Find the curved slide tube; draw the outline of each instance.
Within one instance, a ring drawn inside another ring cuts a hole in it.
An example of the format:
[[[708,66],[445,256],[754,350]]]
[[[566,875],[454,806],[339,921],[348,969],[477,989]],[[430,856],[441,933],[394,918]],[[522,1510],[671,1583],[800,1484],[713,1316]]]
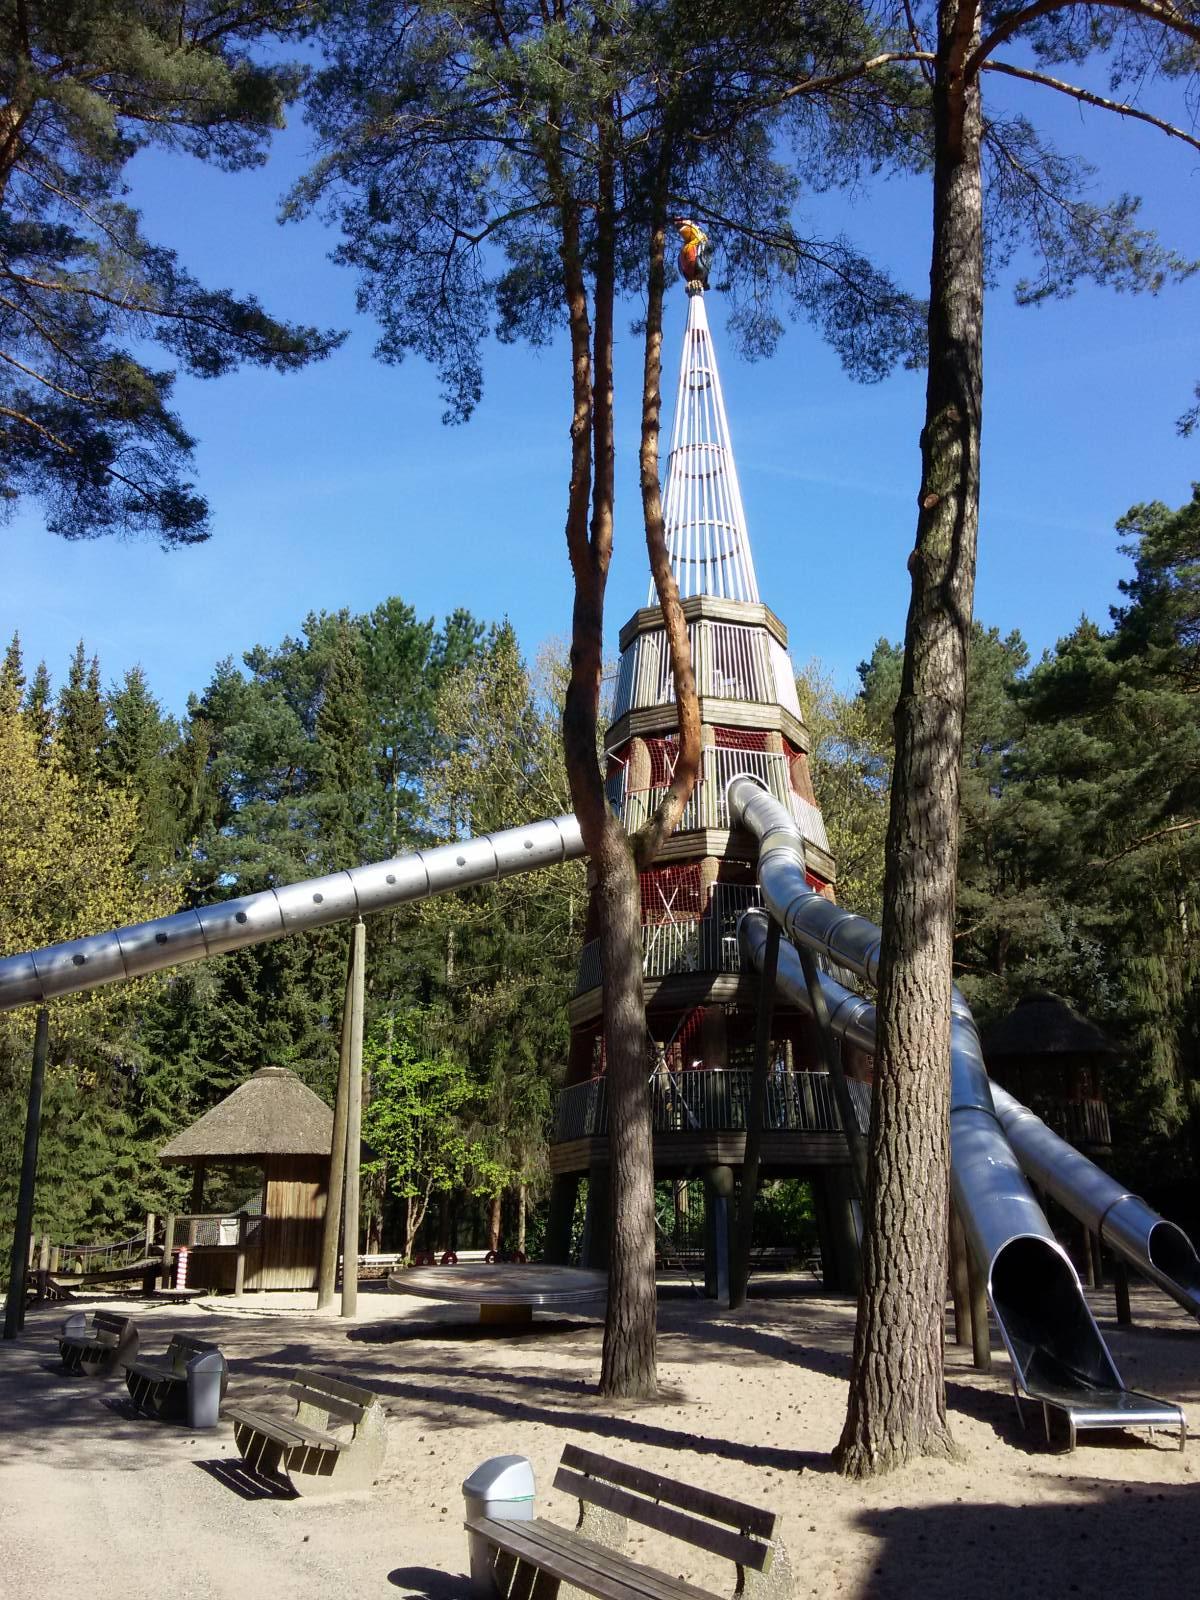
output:
[[[996,1113],[1021,1166],[1029,1178],[1092,1231],[1140,1273],[1155,1282],[1191,1314],[1200,1317],[1200,1259],[1185,1231],[1162,1217],[1048,1127],[1038,1116],[993,1082],[991,1091]]]
[[[1178,1407],[1127,1390],[1091,1313],[1073,1266],[1040,1210],[996,1115],[977,1033],[966,1001],[954,992],[951,1031],[951,1170],[953,1191],[973,1253],[985,1273],[988,1296],[1013,1366],[1015,1389],[1066,1412],[1073,1435],[1076,1427],[1138,1422],[1179,1427],[1183,1438],[1184,1417]],[[760,840],[759,880],[767,910],[747,912],[738,933],[750,965],[760,968],[770,914],[784,932],[872,982],[878,973],[879,931],[866,919],[837,907],[807,886],[802,839],[785,810],[752,778],[735,779],[728,788],[730,813]],[[820,978],[835,1033],[872,1052],[876,1047],[874,1006],[826,975]],[[785,943],[779,950],[778,986],[789,1002],[807,1011],[811,1005],[797,953]]]
[[[582,857],[586,851],[575,816],[565,816],[393,858],[389,860],[218,903],[0,960],[0,1011],[46,1001],[113,982],[127,980],[302,931],[389,909],[404,903]]]

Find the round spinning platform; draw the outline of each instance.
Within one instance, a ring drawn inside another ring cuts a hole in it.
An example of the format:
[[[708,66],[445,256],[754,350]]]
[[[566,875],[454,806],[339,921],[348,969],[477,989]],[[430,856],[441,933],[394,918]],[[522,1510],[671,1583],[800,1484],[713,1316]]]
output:
[[[607,1273],[552,1265],[499,1263],[492,1265],[451,1265],[410,1269],[388,1275],[388,1286],[393,1292],[437,1300],[478,1304],[481,1323],[531,1323],[534,1309],[554,1309],[585,1301],[602,1301],[607,1295]]]

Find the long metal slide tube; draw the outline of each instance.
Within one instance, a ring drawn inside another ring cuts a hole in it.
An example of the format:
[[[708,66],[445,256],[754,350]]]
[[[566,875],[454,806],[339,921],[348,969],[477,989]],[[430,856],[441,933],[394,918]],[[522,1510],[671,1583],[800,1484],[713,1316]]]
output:
[[[575,816],[566,815],[237,898],[0,960],[0,1011],[43,1002],[113,982],[127,980],[299,932],[382,911],[412,901],[580,858],[586,852]]]
[[[988,1296],[1022,1388],[1040,1393],[1121,1390],[1125,1387],[1088,1306],[1075,1270],[1043,1215],[996,1117],[975,1025],[964,1000],[955,992],[952,1016],[951,1061],[951,1131],[952,1187],[972,1250],[985,1274]],[[787,812],[752,778],[739,778],[728,786],[729,813],[759,839],[759,882],[767,909],[791,939],[802,941],[873,983],[878,972],[879,931],[866,919],[839,909],[806,883],[802,839]],[[835,1033],[869,1050],[875,1050],[875,1007],[825,975],[821,980]],[[778,986],[790,1002],[807,1011],[807,993],[796,952],[780,947]],[[755,966],[766,938],[766,913],[750,911],[741,920],[742,947]]]
[[[990,1089],[998,1118],[1023,1169],[1029,1177],[1143,1275],[1153,1281],[1194,1316],[1200,1317],[1200,1258],[1184,1230],[1165,1219],[1054,1132],[1038,1116],[993,1082]]]

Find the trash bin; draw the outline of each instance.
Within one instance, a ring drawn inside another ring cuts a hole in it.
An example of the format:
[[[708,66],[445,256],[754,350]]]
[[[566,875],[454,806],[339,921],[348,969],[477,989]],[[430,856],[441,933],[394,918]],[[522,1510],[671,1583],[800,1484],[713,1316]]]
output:
[[[187,1418],[189,1427],[195,1429],[209,1429],[218,1426],[221,1401],[225,1392],[227,1381],[227,1365],[223,1355],[217,1348],[195,1355],[187,1364]]]
[[[462,1484],[466,1518],[489,1517],[498,1520],[529,1520],[533,1519],[535,1486],[532,1468],[528,1459],[518,1455],[505,1455],[487,1459]],[[497,1591],[492,1575],[491,1548],[483,1537],[469,1532],[468,1541],[472,1593],[482,1600],[492,1600]]]

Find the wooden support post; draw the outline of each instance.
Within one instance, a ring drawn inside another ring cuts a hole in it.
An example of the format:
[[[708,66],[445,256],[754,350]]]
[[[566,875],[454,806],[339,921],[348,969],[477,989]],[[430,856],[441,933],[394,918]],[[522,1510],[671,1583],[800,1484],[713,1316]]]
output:
[[[154,1212],[148,1212],[146,1216],[144,1243],[144,1256],[147,1260],[151,1255],[155,1240],[155,1216]]]
[[[347,1318],[354,1316],[357,1310],[362,1088],[362,1067],[365,990],[366,928],[361,918],[352,928],[352,961],[349,1070],[347,1105],[345,1171],[345,1195],[341,1316]]]
[[[1129,1270],[1124,1260],[1118,1257],[1114,1263],[1114,1284],[1117,1321],[1120,1326],[1133,1326],[1130,1298],[1129,1285]]]
[[[759,986],[754,1060],[746,1122],[746,1135],[736,1222],[736,1232],[728,1274],[729,1307],[734,1310],[744,1305],[747,1295],[753,1234],[753,1220],[758,1181],[762,1134],[765,1117],[766,1085],[770,1064],[770,1045],[774,1010],[780,931],[778,923],[770,918]],[[715,1202],[706,1193],[706,1208]]]
[[[247,1216],[243,1213],[239,1218],[237,1249],[235,1260],[235,1271],[234,1294],[235,1298],[240,1298],[244,1295],[245,1275]]]
[[[61,1254],[61,1246],[52,1246],[50,1250],[49,1270],[52,1275],[57,1274],[60,1268]]]
[[[165,1290],[172,1288],[172,1267],[175,1221],[175,1214],[167,1213],[164,1223],[164,1239],[162,1265],[162,1272],[160,1282],[161,1288]]]
[[[950,1209],[949,1230],[950,1286],[953,1304],[955,1345],[962,1346],[971,1343],[971,1305],[968,1260],[968,1248],[961,1219],[952,1201]]]
[[[51,1256],[51,1242],[48,1232],[41,1235],[37,1276],[37,1299],[41,1301],[47,1298]]]
[[[967,1258],[972,1330],[973,1365],[976,1370],[987,1372],[991,1370],[991,1350],[989,1316],[985,1282],[971,1251],[968,1246]]]
[[[14,1339],[24,1324],[27,1264],[32,1262],[32,1229],[42,1101],[48,1045],[48,1010],[42,1006],[37,1015],[21,1169],[19,1179],[14,1229],[10,1258],[3,1336],[7,1340]]]
[[[332,1305],[336,1294],[337,1263],[341,1230],[346,1159],[346,1128],[350,1070],[350,1040],[355,946],[352,934],[348,958],[339,1051],[339,1072],[335,1096],[334,1117],[318,1283],[318,1310]]]

